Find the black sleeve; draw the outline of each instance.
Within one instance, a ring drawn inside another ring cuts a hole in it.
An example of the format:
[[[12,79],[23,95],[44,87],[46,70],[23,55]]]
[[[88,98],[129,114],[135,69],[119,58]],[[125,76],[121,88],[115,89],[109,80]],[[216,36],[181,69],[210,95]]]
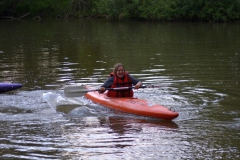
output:
[[[114,80],[114,76],[112,76],[106,80],[102,86],[101,84],[101,87],[110,88],[113,84]]]
[[[129,75],[132,81],[133,85],[136,85],[139,81],[139,80],[130,75]]]

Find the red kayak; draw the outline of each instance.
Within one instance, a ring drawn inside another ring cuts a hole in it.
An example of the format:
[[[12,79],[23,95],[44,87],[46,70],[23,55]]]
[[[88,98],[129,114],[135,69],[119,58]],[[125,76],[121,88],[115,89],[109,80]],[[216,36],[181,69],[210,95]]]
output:
[[[93,91],[86,94],[85,93],[85,97],[91,100],[95,103],[100,104],[107,107],[124,112],[132,114],[134,114],[149,117],[153,117],[155,118],[167,120],[171,120],[179,116],[179,114],[178,113],[167,108],[161,105],[157,104],[152,104],[146,100],[142,99],[134,98],[125,97],[127,98],[116,98],[108,97],[104,94],[101,94],[96,91]]]

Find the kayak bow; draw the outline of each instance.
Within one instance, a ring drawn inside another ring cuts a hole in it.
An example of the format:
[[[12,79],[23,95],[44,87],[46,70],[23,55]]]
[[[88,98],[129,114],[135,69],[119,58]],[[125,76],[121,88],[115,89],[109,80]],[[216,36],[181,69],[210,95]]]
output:
[[[0,83],[0,93],[4,93],[10,91],[18,89],[22,87],[22,84],[12,83]]]

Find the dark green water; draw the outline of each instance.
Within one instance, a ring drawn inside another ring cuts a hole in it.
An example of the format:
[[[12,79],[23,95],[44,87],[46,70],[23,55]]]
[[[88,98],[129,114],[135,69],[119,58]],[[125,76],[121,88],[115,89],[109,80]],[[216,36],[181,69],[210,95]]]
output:
[[[0,157],[4,159],[103,159],[231,159],[240,159],[240,112],[239,108],[240,100],[239,88],[240,70],[240,23],[193,23],[181,22],[173,23],[128,21],[84,20],[58,20],[52,19],[39,21],[30,20],[22,21],[0,21],[0,82],[15,82],[22,83],[23,87],[17,91],[0,94]],[[181,115],[172,121],[162,121],[113,111],[98,105],[90,104],[85,98],[66,98],[61,91],[67,83],[90,83],[98,86],[106,79],[116,62],[122,62],[130,73],[145,83],[162,86],[161,88],[149,89],[141,89],[135,92],[135,96],[173,108]]]

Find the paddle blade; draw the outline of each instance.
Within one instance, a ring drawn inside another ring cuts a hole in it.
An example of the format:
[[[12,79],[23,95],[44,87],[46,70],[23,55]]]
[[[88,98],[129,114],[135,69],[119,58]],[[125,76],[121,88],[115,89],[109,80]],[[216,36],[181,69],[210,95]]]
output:
[[[92,90],[87,89],[83,86],[78,86],[74,85],[76,86],[66,86],[64,89],[64,93],[66,97],[79,97],[83,96],[88,92]]]

